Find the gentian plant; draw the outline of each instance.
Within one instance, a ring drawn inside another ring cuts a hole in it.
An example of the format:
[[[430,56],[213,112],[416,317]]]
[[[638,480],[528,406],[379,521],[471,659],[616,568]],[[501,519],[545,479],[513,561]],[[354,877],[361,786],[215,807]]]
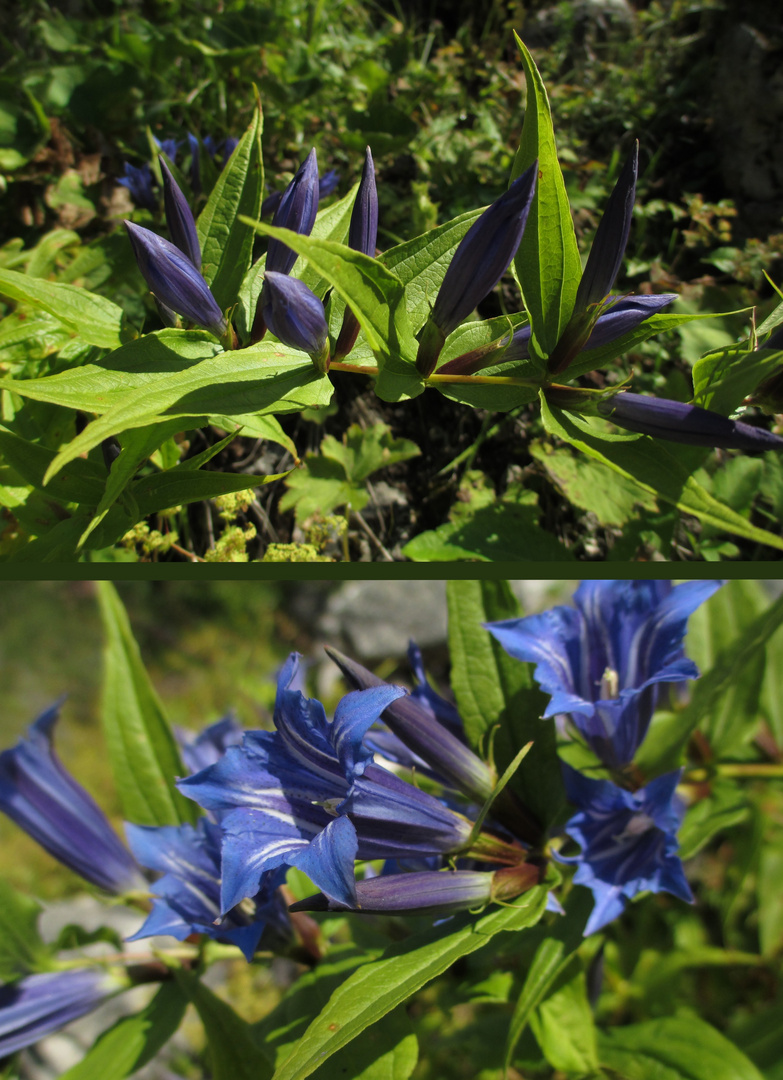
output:
[[[750,544],[783,551],[783,541],[773,528],[735,508],[703,470],[710,451],[772,454],[764,467],[775,471],[783,439],[747,406],[775,404],[772,386],[780,365],[777,314],[729,349],[711,351],[694,363],[691,401],[660,398],[630,388],[626,355],[647,339],[709,315],[666,313],[675,293],[631,295],[616,288],[632,227],[639,161],[650,148],[633,143],[599,222],[583,269],[560,163],[547,93],[529,51],[516,39],[527,88],[524,120],[509,183],[491,202],[413,239],[376,251],[382,233],[372,152],[368,147],[359,184],[323,209],[319,200],[337,181],[332,169],[319,178],[315,149],[310,149],[284,193],[265,192],[259,105],[245,134],[222,144],[188,135],[187,174],[175,164],[185,143],[161,143],[152,173],[128,165],[123,181],[143,206],[153,205],[152,175],[161,175],[167,234],[135,220],[125,223],[138,269],[159,310],[144,320],[137,302],[132,321],[118,302],[76,286],[0,268],[0,292],[26,310],[56,321],[81,347],[80,360],[31,377],[23,370],[0,377],[0,387],[24,402],[39,401],[87,418],[55,448],[36,444],[23,420],[5,419],[0,443],[42,497],[57,498],[66,515],[22,515],[33,532],[21,546],[29,559],[77,559],[115,544],[139,519],[165,508],[241,490],[238,475],[201,472],[212,454],[197,455],[195,465],[176,459],[176,448],[193,443],[186,433],[210,426],[293,446],[277,417],[330,405],[335,375],[371,377],[377,397],[391,404],[438,392],[470,408],[501,414],[541,404],[540,440],[530,449],[546,461],[547,448],[576,457],[576,469],[611,478],[626,501],[700,520],[706,534],[719,529]],[[524,538],[513,528],[507,557],[571,558],[570,551],[533,519]],[[510,271],[521,295],[500,317],[480,318],[487,297]],[[493,558],[491,545],[438,544],[438,558]],[[100,450],[111,438],[122,448],[107,476]],[[435,549],[414,539],[404,552],[419,559]],[[499,517],[514,515],[502,497],[495,508]],[[151,458],[156,471],[138,480]]]
[[[763,841],[751,817],[778,809],[780,718],[761,701],[775,683],[783,600],[771,602],[753,582],[583,581],[569,603],[524,616],[504,582],[460,580],[448,584],[451,688],[433,684],[417,645],[391,683],[332,647],[324,663],[343,674],[332,711],[306,692],[307,671],[296,653],[282,663],[269,725],[246,731],[231,714],[195,733],[171,729],[143,667],[113,586],[98,585],[108,645],[102,721],[125,823],[128,852],[95,804],[54,755],[50,738],[58,707],[43,713],[16,747],[0,753],[0,808],[53,856],[138,914],[125,946],[109,932],[86,933],[71,925],[58,942],[45,944],[35,930],[36,904],[3,882],[0,924],[0,1054],[15,1054],[138,983],[161,984],[147,1007],[118,1021],[77,1066],[86,1075],[106,1066],[107,1045],[126,1076],[157,1053],[192,1001],[204,1024],[214,1074],[230,1075],[240,1057],[247,1076],[305,1076],[369,1028],[372,1062],[383,1062],[397,1009],[417,995],[406,1035],[409,1060],[430,1052],[431,1027],[415,1020],[460,959],[447,1000],[478,1008],[464,971],[516,987],[513,995],[479,993],[481,1016],[494,1015],[496,1037],[470,1053],[474,1066],[493,1076],[521,1067],[553,1080],[570,1054],[574,1078],[628,1074],[624,1061],[703,1080],[722,1058],[733,1076],[756,1077],[767,1050],[726,1019],[726,1000],[742,1000],[757,1024],[771,1022],[778,1006],[738,977],[699,1005],[670,974],[686,966],[758,972],[768,995],[775,992],[781,935],[775,859],[782,841],[771,817]],[[215,961],[263,967],[284,958],[274,970],[299,971],[262,1024],[249,1025],[201,979]],[[757,864],[762,952],[743,898],[713,885],[721,861],[753,835],[766,853]],[[725,911],[740,908],[728,947],[723,941]]]

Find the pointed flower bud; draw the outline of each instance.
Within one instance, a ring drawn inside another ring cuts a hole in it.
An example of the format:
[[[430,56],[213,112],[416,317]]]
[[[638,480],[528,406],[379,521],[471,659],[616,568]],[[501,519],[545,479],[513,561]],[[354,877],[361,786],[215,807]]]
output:
[[[400,740],[423,759],[446,782],[482,804],[493,791],[494,781],[490,768],[467,747],[461,740],[438,721],[431,710],[413,696],[407,696],[393,701],[383,712],[382,719]],[[325,649],[350,683],[359,690],[384,685],[383,681],[361,665],[331,647]]]
[[[457,249],[446,273],[421,340],[416,365],[424,378],[433,372],[443,341],[474,309],[495,286],[507,269],[519,246],[535,191],[538,163],[534,162],[479,218],[467,232]]]
[[[313,149],[301,166],[281,198],[279,207],[275,213],[272,224],[277,227],[287,228],[306,236],[311,233],[317,212],[319,199],[319,182],[316,151]],[[270,239],[267,253],[266,270],[284,274],[289,274],[297,258],[297,254],[279,240]]]
[[[536,885],[539,879],[539,869],[528,863],[516,867],[503,869],[494,873],[464,870],[429,871],[389,874],[356,882],[356,904],[349,906],[322,893],[304,899],[290,906],[289,911],[318,910],[351,910],[358,913],[375,914],[390,914],[403,912],[414,915],[443,916],[481,907],[495,900],[510,900]]]
[[[171,240],[188,258],[196,270],[200,272],[201,266],[201,252],[194,218],[186,199],[170,171],[163,158],[159,159],[163,179],[165,216]]]
[[[731,420],[717,413],[689,404],[625,392],[621,392],[597,405],[598,411],[618,426],[636,432],[675,442],[711,447],[752,451],[783,450],[783,439],[764,429],[744,422]]]
[[[588,258],[578,287],[574,313],[582,312],[591,304],[602,301],[610,293],[624,257],[630,230],[638,171],[638,141],[636,141],[612,192],[594,238]]]
[[[188,258],[178,247],[147,229],[125,220],[138,266],[150,290],[159,302],[199,326],[206,328],[221,337],[226,331],[226,321],[204,278]]]
[[[349,230],[349,246],[353,249],[374,258],[376,249],[378,222],[378,202],[373,159],[368,145],[361,180],[352,212]],[[359,332],[359,323],[351,308],[346,306],[342,325],[335,348],[333,359],[340,360],[352,350]]]
[[[282,342],[292,348],[302,350],[310,355],[319,371],[325,371],[328,363],[328,330],[322,303],[302,281],[285,274],[266,270],[260,302],[264,321],[269,329]]]

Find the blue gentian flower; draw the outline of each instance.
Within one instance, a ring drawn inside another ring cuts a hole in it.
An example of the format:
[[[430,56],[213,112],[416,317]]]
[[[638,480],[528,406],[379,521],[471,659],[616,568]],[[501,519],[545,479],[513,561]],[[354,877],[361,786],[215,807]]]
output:
[[[420,871],[371,877],[355,883],[355,901],[349,905],[320,893],[290,905],[291,912],[313,910],[350,911],[367,914],[396,914],[446,916],[459,912],[483,907],[494,901],[509,901],[538,884],[539,869],[530,863],[493,872],[464,870]]]
[[[689,616],[720,587],[721,581],[709,580],[689,582],[672,587],[669,581],[606,581],[584,581],[574,593],[575,608],[559,606],[537,615],[487,624],[487,628],[513,658],[536,663],[535,679],[551,698],[544,717],[567,714],[583,738],[607,768],[621,769],[631,762],[647,731],[657,701],[660,685],[699,677],[695,664],[684,656],[682,645]]]
[[[163,179],[165,216],[171,240],[189,259],[196,270],[201,271],[201,252],[194,217],[187,201],[165,162],[161,158],[160,165]]]
[[[14,982],[0,986],[0,1059],[33,1044],[93,1010],[129,985],[127,977],[118,973],[97,968],[75,969],[29,975]]]
[[[176,163],[178,152],[182,142],[171,138],[169,139],[159,140],[155,137],[153,137],[158,149],[164,153],[172,163]]]
[[[191,774],[197,772],[218,761],[230,746],[236,745],[241,742],[244,730],[233,716],[227,716],[208,726],[196,735],[181,728],[174,731],[183,763]]]
[[[132,857],[115,834],[106,817],[92,798],[66,770],[53,749],[52,731],[58,717],[59,705],[54,705],[39,716],[16,746],[0,753],[0,809],[55,858],[89,882],[109,893],[122,894],[146,888],[146,883]]]
[[[669,441],[702,446],[750,451],[783,450],[783,439],[767,430],[741,421],[735,421],[709,410],[685,403],[626,392],[621,392],[597,404],[598,411],[619,427]]]
[[[281,341],[290,347],[308,353],[319,371],[326,371],[328,364],[328,328],[322,303],[302,280],[265,269],[263,288],[259,300],[260,308],[266,327]]]
[[[129,235],[139,269],[152,293],[161,304],[196,324],[209,330],[219,337],[226,332],[227,323],[204,278],[185,253],[173,244],[147,229],[126,220],[125,225]]]
[[[349,230],[349,246],[354,250],[359,251],[371,257],[375,257],[378,225],[378,202],[373,159],[368,145],[366,152],[363,171],[352,212]],[[346,306],[342,326],[335,347],[333,359],[338,361],[349,353],[355,343],[359,330],[359,323],[350,306]]]
[[[495,286],[508,268],[520,244],[535,191],[538,163],[534,162],[479,218],[466,233],[456,250],[442,282],[429,319],[422,333],[416,362],[419,372],[426,378],[432,373],[446,338],[475,308]]]
[[[154,178],[150,166],[146,162],[139,167],[134,166],[127,162],[123,164],[124,174],[117,182],[128,189],[135,204],[140,207],[151,210],[155,210],[157,206],[157,200],[153,188]]]
[[[480,805],[491,795],[495,779],[489,766],[470,750],[459,735],[445,727],[436,716],[431,701],[422,702],[420,695],[413,694],[393,700],[383,712],[382,719],[388,727],[408,748],[425,761],[432,770],[448,785],[452,786]],[[383,681],[361,665],[330,646],[325,650],[339,667],[350,684],[360,689],[383,686]]]
[[[222,915],[220,900],[221,875],[220,864],[221,831],[217,824],[202,817],[195,825],[149,827],[125,824],[128,843],[141,864],[164,875],[151,886],[154,898],[152,911],[139,931],[130,940],[165,934],[183,941],[193,933],[204,934],[219,941],[234,944],[251,960],[265,927],[271,923],[278,932],[285,936],[287,925],[286,910],[276,890],[286,877],[283,870],[259,876],[252,899]]]
[[[684,812],[684,805],[674,792],[681,774],[680,770],[659,777],[635,792],[629,792],[608,781],[591,779],[563,764],[564,781],[568,800],[580,809],[565,825],[565,832],[582,847],[580,855],[559,859],[578,865],[573,883],[587,886],[593,893],[595,905],[585,928],[586,937],[595,932],[622,914],[628,900],[643,891],[668,892],[687,902],[692,902],[693,898],[679,859],[677,834]]]
[[[222,832],[223,912],[256,892],[261,874],[282,865],[297,866],[329,897],[350,905],[355,899],[353,865],[355,859],[401,858],[458,851],[465,847],[471,835],[471,822],[443,806],[440,801],[372,763],[372,753],[361,740],[389,704],[405,695],[402,689],[385,685],[349,694],[338,703],[333,722],[328,722],[321,703],[289,688],[295,679],[299,657],[293,653],[280,674],[274,714],[276,732],[247,732],[241,747],[231,747],[216,765],[178,783],[180,790],[207,809],[219,813]]]

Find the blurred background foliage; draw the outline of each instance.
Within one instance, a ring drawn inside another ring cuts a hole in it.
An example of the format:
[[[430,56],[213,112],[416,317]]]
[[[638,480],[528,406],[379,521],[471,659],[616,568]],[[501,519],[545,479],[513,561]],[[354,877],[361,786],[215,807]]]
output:
[[[267,188],[280,191],[311,146],[317,147],[320,168],[339,171],[338,198],[357,179],[365,143],[372,146],[379,179],[381,247],[385,248],[494,199],[507,183],[524,113],[525,85],[511,31],[515,28],[532,51],[550,93],[559,149],[581,249],[587,251],[608,194],[635,137],[641,141],[641,168],[634,225],[618,291],[679,293],[676,310],[737,313],[693,323],[642,344],[623,360],[637,390],[687,401],[691,366],[701,353],[728,345],[747,332],[748,308],[755,304],[759,323],[778,299],[765,273],[779,283],[783,232],[783,30],[777,0],[465,0],[289,0],[284,4],[254,0],[31,0],[0,25],[0,266],[84,286],[112,297],[138,326],[152,313],[120,221],[124,216],[160,228],[161,211],[134,207],[128,188],[118,185],[125,165],[149,162],[151,137],[180,140],[187,161],[187,133],[217,141],[241,134],[252,113],[256,85],[264,107],[264,147]],[[341,437],[350,422],[385,422],[417,443],[432,469],[395,467],[397,528],[374,525],[395,556],[415,531],[439,526],[460,502],[461,469],[476,465],[485,488],[499,492],[522,481],[542,509],[542,524],[579,558],[631,558],[640,543],[647,558],[755,558],[759,553],[681,523],[632,510],[588,519],[561,471],[519,448],[543,434],[535,408],[522,410],[488,433],[482,416],[442,401],[387,408],[337,376],[334,412],[285,419],[300,455],[317,449],[325,432]],[[282,541],[276,558],[319,558],[306,547],[340,557],[349,542],[298,534],[292,515],[280,514],[278,484],[257,507],[237,509],[233,530],[212,511],[172,512],[105,558],[169,558],[166,536],[194,551],[192,536],[222,532],[242,549],[211,556],[246,559],[245,541],[260,527],[267,541]],[[783,475],[773,454],[768,462],[715,458],[699,481],[738,512],[768,526],[783,508]],[[48,374],[87,360],[48,315],[27,323],[18,311],[3,323],[4,369],[19,378]],[[38,404],[34,410],[43,445],[59,446],[64,438],[62,411]],[[511,281],[479,307],[484,318],[520,309]],[[247,466],[253,446],[240,437],[217,463],[226,470]],[[355,529],[353,558],[376,558],[389,553]],[[202,148],[204,190],[195,200],[196,211],[217,171]],[[279,471],[280,455],[258,459],[256,471]],[[604,374],[594,373],[590,385],[604,385]]]

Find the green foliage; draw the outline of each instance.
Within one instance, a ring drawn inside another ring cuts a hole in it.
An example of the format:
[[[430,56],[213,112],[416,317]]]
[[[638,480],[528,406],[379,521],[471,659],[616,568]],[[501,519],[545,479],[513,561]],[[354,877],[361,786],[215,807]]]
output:
[[[365,430],[355,423],[345,432],[341,442],[329,435],[320,443],[320,454],[307,454],[303,469],[291,473],[286,480],[288,491],[281,501],[281,510],[295,509],[296,520],[301,524],[315,515],[325,516],[343,505],[350,511],[360,512],[368,503],[370,497],[364,482],[378,470],[419,455],[420,451],[409,439],[393,439],[389,426],[378,422]]]

